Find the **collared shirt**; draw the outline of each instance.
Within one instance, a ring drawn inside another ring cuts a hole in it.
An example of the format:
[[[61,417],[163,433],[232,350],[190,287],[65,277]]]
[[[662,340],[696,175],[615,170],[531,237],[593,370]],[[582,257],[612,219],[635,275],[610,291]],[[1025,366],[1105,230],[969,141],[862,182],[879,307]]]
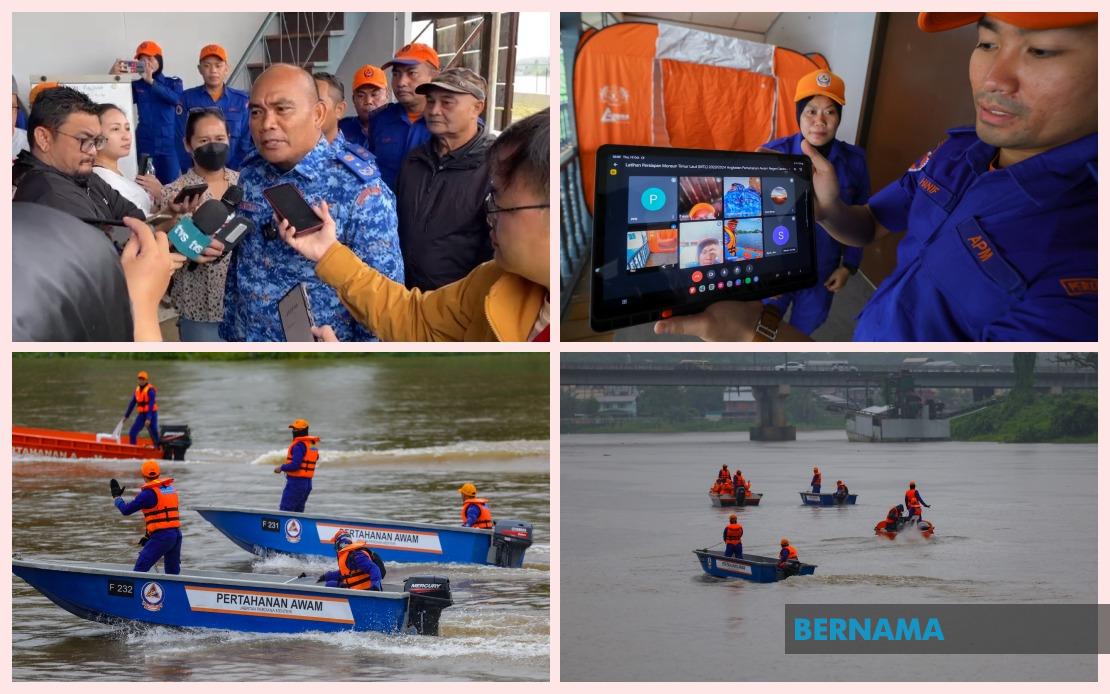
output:
[[[337,124],[339,132],[347,141],[360,145],[369,149],[369,140],[367,134],[362,129],[357,116],[349,116],[339,120]]]
[[[193,162],[190,154],[185,150],[184,143],[186,122],[191,109],[200,108],[219,108],[226,119],[229,137],[229,157],[226,167],[238,172],[243,163],[255,149],[249,127],[249,93],[225,85],[217,100],[213,100],[206,86],[202,85],[184,90],[181,100],[181,111],[177,120],[177,136],[178,158],[183,173],[191,168]]]
[[[876,220],[891,231],[907,231],[898,248],[898,265],[859,314],[855,340],[942,341],[965,340],[1056,341],[1097,339],[1097,134],[1092,134],[1001,169],[989,170],[998,149],[981,141],[970,127],[950,130],[948,139],[912,166],[906,174],[873,196],[868,204]]]
[[[408,153],[431,139],[423,116],[414,122],[409,119],[407,112],[399,103],[391,103],[372,113],[368,122],[370,149],[374,154],[381,170],[382,179],[395,192],[399,173]]]
[[[827,156],[837,175],[840,191],[840,200],[849,205],[866,204],[870,196],[870,180],[864,150],[834,138]],[[843,245],[818,224],[816,230],[816,253],[819,282],[823,282],[840,264],[856,268],[860,265],[863,248]],[[769,142],[763,146],[786,154],[802,155],[801,143],[803,138],[800,132],[790,136]]]
[[[226,277],[232,254],[228,253],[218,260],[213,262],[182,267],[175,273],[170,289],[170,295],[180,315],[187,320],[207,322],[219,322],[223,316]],[[203,184],[207,182],[192,167],[178,179],[164,187],[160,207],[165,210],[175,197],[187,186]],[[224,168],[224,178],[228,185],[236,185],[239,180],[239,172]],[[201,196],[201,204],[213,198],[211,191],[207,189]]]
[[[316,277],[313,263],[303,258],[278,237],[267,241],[262,229],[272,224],[273,211],[262,191],[285,182],[295,185],[309,203],[328,202],[331,215],[336,221],[338,239],[369,265],[397,282],[403,281],[404,271],[397,233],[396,203],[392,192],[381,183],[372,155],[368,160],[357,157],[345,147],[332,145],[322,135],[316,146],[293,168],[284,172],[255,154],[249,158],[240,174],[239,184],[245,192],[240,211],[257,225],[257,231],[246,236],[234,250],[226,282],[224,319],[220,327],[220,337],[232,341],[284,341],[284,335],[278,311],[278,301],[300,281],[306,284],[316,325],[331,325],[342,341],[376,339],[353,319],[340,302],[336,293]]]

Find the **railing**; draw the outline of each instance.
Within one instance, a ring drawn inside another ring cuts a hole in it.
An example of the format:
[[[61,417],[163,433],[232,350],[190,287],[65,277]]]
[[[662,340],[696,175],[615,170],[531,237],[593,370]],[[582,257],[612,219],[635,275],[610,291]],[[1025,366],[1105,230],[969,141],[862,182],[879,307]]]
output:
[[[335,16],[340,13],[289,13],[269,12],[248,44],[226,82],[231,86],[249,91],[252,81],[249,69],[250,59],[261,45],[261,61],[255,60],[267,67],[276,63],[289,63],[304,67],[311,63],[319,45],[329,37]],[[271,42],[266,39],[279,38],[275,48],[271,49]],[[271,33],[276,28],[277,34]]]

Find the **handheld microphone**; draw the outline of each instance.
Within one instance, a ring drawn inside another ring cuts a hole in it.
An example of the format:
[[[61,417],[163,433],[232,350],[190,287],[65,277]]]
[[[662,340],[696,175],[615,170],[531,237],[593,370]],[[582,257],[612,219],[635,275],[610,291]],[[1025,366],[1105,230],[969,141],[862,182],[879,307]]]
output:
[[[204,203],[189,217],[182,217],[174,227],[170,229],[168,236],[176,249],[191,260],[195,261],[211,241],[211,237],[223,224],[227,220],[228,212],[226,205],[221,200],[209,200]]]

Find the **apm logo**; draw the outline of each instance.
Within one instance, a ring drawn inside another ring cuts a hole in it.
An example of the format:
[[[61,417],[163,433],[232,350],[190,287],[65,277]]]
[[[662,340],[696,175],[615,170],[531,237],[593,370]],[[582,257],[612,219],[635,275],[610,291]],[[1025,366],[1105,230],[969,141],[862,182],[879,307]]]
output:
[[[604,85],[599,92],[599,97],[604,107],[601,117],[601,123],[613,123],[629,121],[631,116],[626,113],[619,113],[615,111],[627,107],[630,97],[628,90],[623,87],[614,85]]]

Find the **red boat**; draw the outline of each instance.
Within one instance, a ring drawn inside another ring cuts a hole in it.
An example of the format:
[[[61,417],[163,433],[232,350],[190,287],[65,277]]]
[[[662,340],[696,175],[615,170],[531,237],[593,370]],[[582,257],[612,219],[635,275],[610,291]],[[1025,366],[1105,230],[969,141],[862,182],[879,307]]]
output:
[[[161,426],[161,446],[155,447],[149,438],[139,438],[136,445],[131,445],[125,435],[117,438],[110,434],[102,434],[13,426],[12,447],[14,453],[33,454],[72,458],[140,459],[147,458],[159,458],[169,460],[184,460],[185,451],[191,443],[188,426]]]
[[[912,524],[908,522],[900,524],[899,529],[895,531],[886,530],[887,521],[884,520],[877,523],[874,529],[875,534],[894,540],[900,533],[910,533],[917,530],[923,538],[932,538],[936,527],[931,523],[923,520]]]

